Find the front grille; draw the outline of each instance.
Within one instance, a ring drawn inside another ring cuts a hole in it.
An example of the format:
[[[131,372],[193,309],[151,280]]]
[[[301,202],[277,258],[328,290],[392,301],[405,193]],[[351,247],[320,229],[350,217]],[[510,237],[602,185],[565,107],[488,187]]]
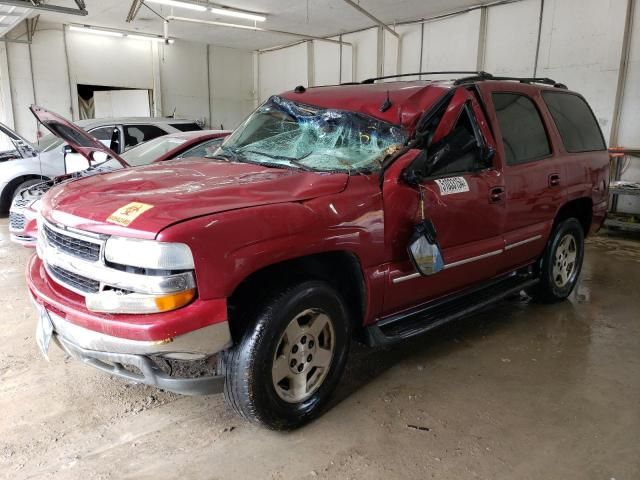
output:
[[[25,207],[33,200],[19,199],[18,200],[17,198],[13,200],[13,206],[18,207]]]
[[[44,227],[44,232],[47,240],[50,245],[55,247],[59,250],[79,258],[90,261],[97,261],[99,258],[101,245],[90,241],[78,239],[78,238],[55,231],[45,224]]]
[[[10,229],[13,230],[24,230],[26,219],[24,215],[23,214],[11,212],[10,215]]]
[[[87,293],[98,293],[100,286],[100,282],[81,276],[56,266],[49,265],[47,268],[56,281],[75,290]]]

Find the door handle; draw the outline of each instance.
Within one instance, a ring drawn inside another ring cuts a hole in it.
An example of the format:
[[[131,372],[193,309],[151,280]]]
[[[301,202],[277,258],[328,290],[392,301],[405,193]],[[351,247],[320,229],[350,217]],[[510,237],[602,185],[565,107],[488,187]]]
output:
[[[561,181],[560,175],[558,174],[551,174],[549,177],[549,186],[553,187],[558,186],[560,185]]]
[[[490,190],[490,195],[489,202],[492,203],[499,203],[503,200],[505,191],[504,187],[495,187]]]

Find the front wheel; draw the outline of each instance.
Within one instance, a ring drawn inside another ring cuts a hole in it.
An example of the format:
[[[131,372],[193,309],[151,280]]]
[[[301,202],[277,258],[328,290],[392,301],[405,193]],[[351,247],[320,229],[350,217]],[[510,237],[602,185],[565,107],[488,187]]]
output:
[[[530,293],[535,300],[545,303],[551,303],[563,300],[569,296],[576,284],[582,267],[584,252],[584,234],[582,226],[576,218],[569,218],[556,225],[541,260],[540,275],[540,282],[534,287]]]
[[[222,355],[222,366],[225,377],[225,397],[232,408],[244,418],[276,430],[283,430],[297,428],[317,416],[337,384],[344,369],[348,353],[351,331],[351,325],[343,302],[339,294],[325,282],[309,281],[286,289],[271,298],[259,312],[253,324],[247,328],[240,342]]]

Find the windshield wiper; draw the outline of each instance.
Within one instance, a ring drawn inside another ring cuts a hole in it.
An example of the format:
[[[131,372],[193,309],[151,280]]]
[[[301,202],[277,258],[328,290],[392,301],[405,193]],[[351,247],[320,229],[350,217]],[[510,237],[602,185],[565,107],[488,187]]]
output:
[[[220,159],[229,162],[241,162],[238,155],[235,151],[228,147],[221,146],[218,150],[225,153],[221,154],[216,154],[206,157],[212,159]]]
[[[305,171],[311,172],[315,170],[299,161],[306,158],[312,154],[312,151],[298,158],[290,157],[282,155],[269,154],[264,152],[253,150],[245,150],[241,153],[252,153],[265,156],[277,160],[282,160],[286,161],[299,168]]]

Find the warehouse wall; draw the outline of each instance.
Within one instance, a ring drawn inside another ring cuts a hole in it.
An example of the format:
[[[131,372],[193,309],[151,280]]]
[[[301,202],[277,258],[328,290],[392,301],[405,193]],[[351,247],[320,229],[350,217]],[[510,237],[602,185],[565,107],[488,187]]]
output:
[[[6,45],[8,65],[3,65],[0,51],[0,80],[10,72],[11,94],[15,115],[11,123],[19,133],[31,140],[37,139],[37,125],[27,107],[34,102],[70,118],[78,118],[77,84],[84,84],[146,89],[154,91],[154,109],[156,115],[170,115],[175,111],[176,117],[203,120],[208,125],[211,112],[211,124],[216,127],[234,128],[254,108],[253,52],[211,46],[208,51],[210,68],[207,73],[207,45],[180,41],[168,46],[151,42],[89,35],[78,32],[66,31],[66,41],[61,25],[42,24],[34,36],[31,46],[31,62],[29,55],[29,45],[12,43]],[[31,63],[33,67],[34,90],[32,86]]]
[[[353,43],[353,80],[359,81],[377,74],[377,64],[381,63],[385,74],[454,69],[472,70],[479,68],[501,75],[528,76],[549,76],[582,93],[592,105],[605,135],[609,139],[618,75],[627,0],[545,0],[541,27],[540,21],[541,0],[523,0],[486,8],[486,39],[482,45],[480,32],[482,13],[480,9],[440,19],[424,22],[424,32],[421,22],[394,27],[399,34],[399,40],[384,31],[381,52],[377,52],[379,28],[343,35],[343,40]],[[291,88],[307,79],[306,50],[302,45],[260,54],[260,98]],[[313,66],[315,85],[336,83],[337,48],[322,42],[313,42]],[[630,120],[632,113],[624,113],[620,142],[625,145],[640,145],[640,130],[637,119]],[[635,31],[632,65],[628,84],[639,76],[640,35]],[[627,91],[634,90],[625,96],[624,112],[638,112],[637,104],[640,90],[627,87]],[[539,27],[541,31],[538,61],[535,66]],[[290,68],[287,75],[282,75],[283,68]],[[635,29],[640,29],[636,20]]]

